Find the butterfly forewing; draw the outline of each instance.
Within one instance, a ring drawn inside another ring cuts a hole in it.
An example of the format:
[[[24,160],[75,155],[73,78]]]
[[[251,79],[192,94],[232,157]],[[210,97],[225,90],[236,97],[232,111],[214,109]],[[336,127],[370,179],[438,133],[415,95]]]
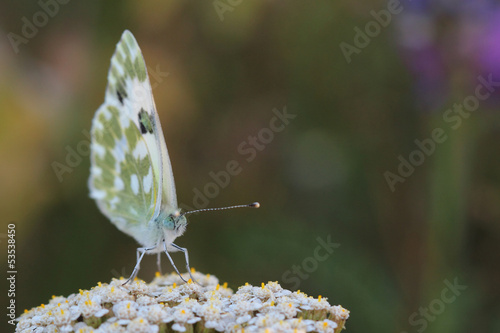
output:
[[[115,50],[108,75],[108,84],[104,103],[97,111],[93,121],[91,135],[92,139],[91,174],[89,181],[91,196],[96,200],[101,211],[123,231],[131,235],[143,244],[148,243],[137,233],[144,234],[147,224],[159,214],[162,204],[176,208],[176,198],[172,172],[164,139],[154,102],[144,59],[135,39],[129,31],[125,31]]]

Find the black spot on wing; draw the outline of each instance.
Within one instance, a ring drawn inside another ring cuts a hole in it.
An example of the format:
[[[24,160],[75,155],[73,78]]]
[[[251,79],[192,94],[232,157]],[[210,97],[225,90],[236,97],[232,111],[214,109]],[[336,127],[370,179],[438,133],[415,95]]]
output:
[[[116,91],[117,95],[117,96],[122,106],[124,104],[123,101],[123,97],[120,92],[119,90]]]
[[[139,122],[141,133],[142,134],[148,133],[147,132],[147,131],[145,127],[142,122]]]
[[[122,105],[123,105],[124,100],[128,97],[128,95],[125,88],[126,87],[125,80],[124,78],[117,78],[116,91],[116,93],[117,97]]]
[[[138,114],[138,121],[140,128],[142,134],[151,133],[152,135],[153,131],[153,123],[147,112],[143,109],[141,107],[141,109]]]

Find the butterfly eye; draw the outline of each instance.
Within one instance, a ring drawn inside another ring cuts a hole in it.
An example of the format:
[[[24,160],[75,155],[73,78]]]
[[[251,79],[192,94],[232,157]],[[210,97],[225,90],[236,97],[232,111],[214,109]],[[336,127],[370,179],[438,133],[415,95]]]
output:
[[[171,214],[170,216],[163,221],[163,226],[168,229],[171,230],[173,230],[175,226],[174,219]]]

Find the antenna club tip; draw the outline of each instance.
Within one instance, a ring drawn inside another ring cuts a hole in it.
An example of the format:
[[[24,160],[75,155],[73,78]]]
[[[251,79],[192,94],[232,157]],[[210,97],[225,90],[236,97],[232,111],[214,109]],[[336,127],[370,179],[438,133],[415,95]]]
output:
[[[259,202],[255,202],[251,204],[248,206],[255,208],[260,208],[260,204]]]

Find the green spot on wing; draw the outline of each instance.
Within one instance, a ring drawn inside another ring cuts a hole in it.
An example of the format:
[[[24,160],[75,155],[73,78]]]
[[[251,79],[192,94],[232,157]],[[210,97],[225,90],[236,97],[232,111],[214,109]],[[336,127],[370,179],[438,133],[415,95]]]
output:
[[[136,73],[135,73],[133,64],[132,63],[130,58],[126,58],[124,64],[125,69],[125,73],[128,77],[132,78],[136,77]]]
[[[122,131],[119,122],[119,110],[112,106],[108,106],[109,107],[107,109],[111,112],[112,116],[105,125],[106,129],[111,132],[115,139],[120,139],[122,135]],[[113,145],[114,147],[114,142]]]
[[[110,171],[114,169],[114,157],[107,151],[103,159],[97,156],[95,160],[96,166],[102,169],[102,175],[98,178],[98,182],[104,190],[112,188],[114,181],[114,174]]]
[[[119,77],[120,79],[120,75],[118,70],[113,66],[112,65],[110,69],[111,73],[110,74],[114,77],[118,79]]]
[[[122,49],[121,50],[126,58],[130,58],[132,55],[128,45],[126,43],[120,42],[122,43],[119,43],[118,49]]]
[[[107,121],[105,118],[104,114],[101,113],[99,116],[99,121],[104,125],[104,129],[101,130],[99,129],[94,128],[93,132],[95,139],[96,142],[102,146],[106,147],[113,148],[115,144],[115,142],[112,136],[106,133],[107,129]]]
[[[123,63],[124,58],[123,57],[122,53],[117,50],[114,55],[114,56],[119,63]]]
[[[130,147],[135,147],[137,143],[138,139],[137,134],[137,128],[133,125],[125,129],[125,135]]]
[[[137,56],[134,65],[136,66],[134,66],[137,73],[138,79],[142,82],[146,80],[147,76],[146,71],[145,64],[141,56]]]

